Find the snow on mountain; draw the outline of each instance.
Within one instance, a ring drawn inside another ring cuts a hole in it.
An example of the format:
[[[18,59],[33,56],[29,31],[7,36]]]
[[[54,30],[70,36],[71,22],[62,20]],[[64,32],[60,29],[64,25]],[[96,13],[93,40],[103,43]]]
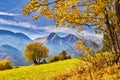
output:
[[[48,36],[43,36],[45,37],[41,37],[34,40],[40,42],[42,43],[45,43],[47,40]]]

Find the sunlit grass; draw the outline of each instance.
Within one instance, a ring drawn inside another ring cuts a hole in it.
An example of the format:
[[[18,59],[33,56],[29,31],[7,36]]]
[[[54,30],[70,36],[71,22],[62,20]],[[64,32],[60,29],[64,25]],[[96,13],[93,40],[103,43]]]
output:
[[[47,64],[35,65],[28,66],[12,69],[10,70],[0,71],[0,80],[51,80],[51,78],[58,74],[63,73],[61,72],[67,71],[65,70],[76,65],[79,61],[79,59],[70,59],[68,60],[60,61],[52,63]]]

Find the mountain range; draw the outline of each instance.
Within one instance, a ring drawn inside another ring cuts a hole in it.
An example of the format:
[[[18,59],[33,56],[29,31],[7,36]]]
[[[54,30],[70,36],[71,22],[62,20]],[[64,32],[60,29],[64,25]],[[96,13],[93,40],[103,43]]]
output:
[[[40,38],[37,38],[35,41],[41,42],[45,44],[50,50],[49,54],[50,52],[50,55],[58,54],[63,50],[69,51],[67,52],[70,53],[68,52],[72,49],[70,48],[74,46],[75,48],[74,43],[79,39],[81,38],[79,38],[74,35],[70,34],[64,37],[61,37],[55,33],[51,33],[50,35]],[[97,50],[99,47],[99,45],[94,42],[90,40],[86,40],[84,41],[84,45],[85,45],[89,47],[92,47]],[[75,54],[75,51],[71,51],[74,52],[73,55]]]
[[[64,37],[60,37],[58,34],[54,33],[52,33],[47,36],[41,37],[34,40],[31,39],[26,35],[22,33],[17,33],[6,30],[0,30],[0,60],[4,59],[8,59],[12,61],[14,65],[23,65],[27,64],[24,58],[23,59],[23,54],[26,44],[28,44],[32,42],[37,42],[35,41],[40,42],[45,44],[43,45],[46,45],[49,49],[49,56],[56,55],[54,54],[59,54],[62,50],[66,50],[69,54],[70,53],[69,51],[71,50],[71,46],[74,46],[74,44],[79,38],[74,35],[70,34]],[[96,49],[100,46],[98,45],[94,42],[89,40],[85,40],[85,44],[88,44],[86,45],[90,47],[92,46]],[[73,58],[74,56],[72,55],[78,55],[76,54],[78,53],[72,53],[74,54],[70,54]]]

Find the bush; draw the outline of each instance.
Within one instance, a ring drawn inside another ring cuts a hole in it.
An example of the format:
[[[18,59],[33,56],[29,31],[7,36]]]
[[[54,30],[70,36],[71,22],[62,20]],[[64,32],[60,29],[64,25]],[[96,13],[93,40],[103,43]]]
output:
[[[10,61],[8,60],[3,60],[1,61],[0,62],[0,70],[12,69],[12,65]]]
[[[65,59],[71,59],[71,57],[72,56],[69,55],[65,56]]]
[[[60,56],[54,55],[53,56],[49,58],[49,62],[53,62],[61,60],[71,59],[71,56],[66,54],[68,53],[67,52],[63,50],[59,55]]]
[[[20,66],[16,66],[13,68],[20,68]]]
[[[59,56],[55,55],[49,58],[49,62],[52,62],[59,61]]]
[[[115,62],[116,58],[115,54],[113,54],[109,52],[105,52],[101,53],[96,53],[92,55],[89,55],[83,58],[85,59],[82,60],[89,62],[93,65],[93,68],[97,69],[101,69],[107,67],[108,66],[112,66]]]
[[[69,55],[67,55],[67,52],[63,50],[59,55],[59,59],[62,60],[70,59],[72,57]]]

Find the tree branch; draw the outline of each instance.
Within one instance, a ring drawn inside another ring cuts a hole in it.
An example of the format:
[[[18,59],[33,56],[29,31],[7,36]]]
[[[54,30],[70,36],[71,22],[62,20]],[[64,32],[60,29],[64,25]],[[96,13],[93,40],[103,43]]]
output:
[[[61,0],[55,0],[57,1],[50,2],[47,4],[40,4],[40,6],[45,6],[53,4],[59,2]]]

